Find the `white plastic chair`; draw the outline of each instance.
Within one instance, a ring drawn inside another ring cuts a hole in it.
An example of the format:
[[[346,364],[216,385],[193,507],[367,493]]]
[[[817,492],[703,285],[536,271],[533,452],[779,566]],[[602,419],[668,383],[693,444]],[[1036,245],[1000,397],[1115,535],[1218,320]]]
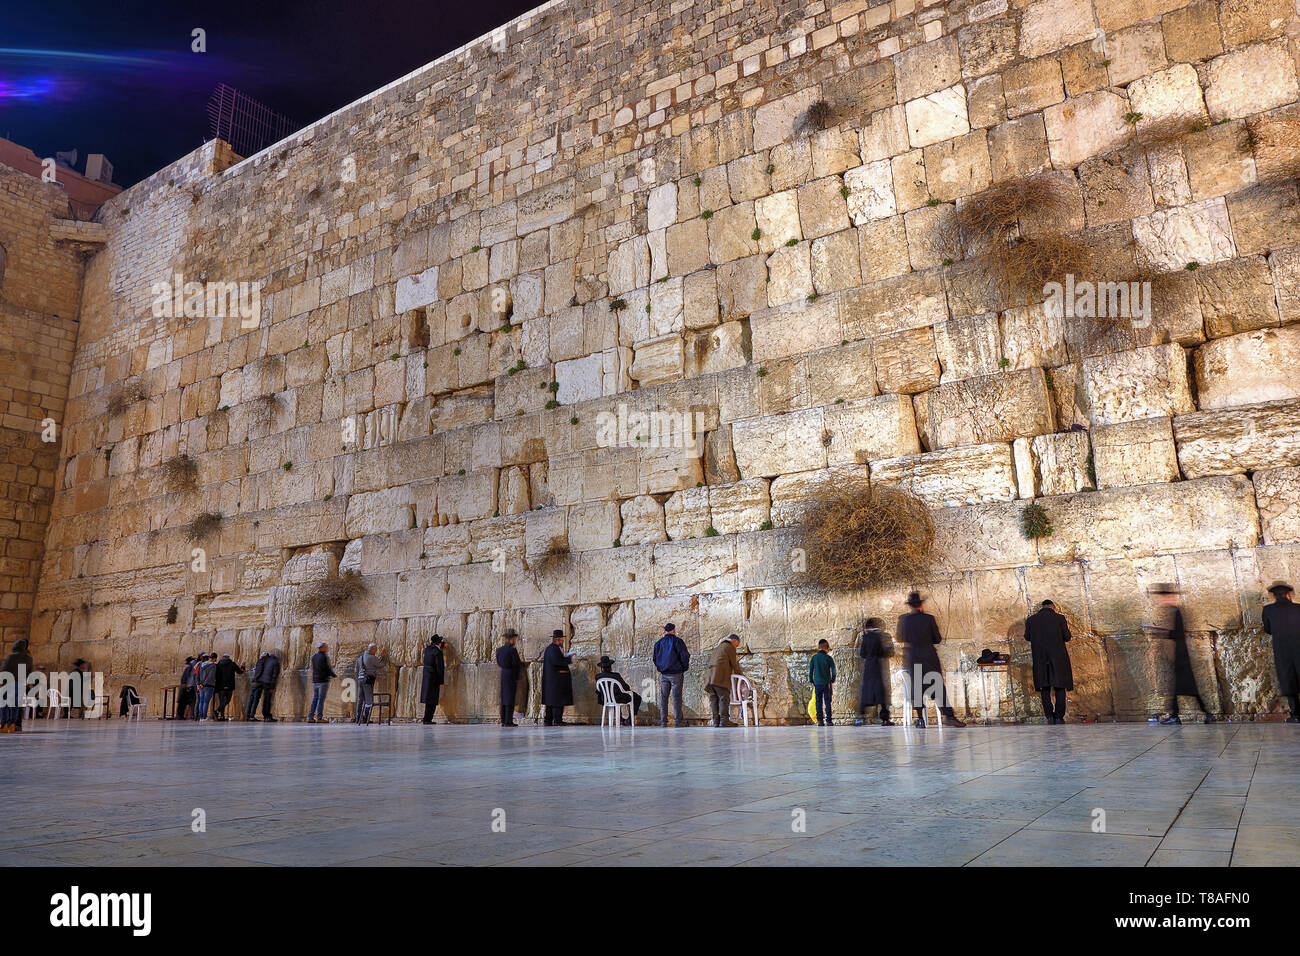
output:
[[[147,698],[143,697],[137,696],[134,701],[129,705],[128,720],[133,718],[140,719],[147,717]]]
[[[758,727],[756,689],[750,680],[743,675],[736,674],[731,677],[731,700],[728,708],[738,707],[743,725],[749,726],[749,715],[752,710],[754,725]]]
[[[908,726],[911,720],[915,719],[914,701],[910,684],[911,675],[906,668],[899,667],[893,671],[892,677],[901,683],[905,705],[905,710],[909,715],[905,721],[904,726]],[[939,702],[936,696],[921,693],[922,705],[920,718],[925,726],[929,726],[928,712],[929,706],[933,704],[935,715],[935,725],[943,727]]]
[[[56,688],[50,687],[47,693],[47,719],[57,719],[66,715],[63,711],[67,708],[68,704],[66,700]]]
[[[27,695],[22,697],[20,705],[23,710],[24,719],[35,719],[37,709],[39,705],[38,697]]]
[[[634,704],[631,696],[616,679],[609,677],[597,677],[596,686],[598,693],[603,701],[601,716],[601,726],[605,727],[608,714],[611,726],[619,727],[622,714],[622,708],[626,707],[629,718],[634,728],[635,724]],[[615,696],[616,692],[628,694],[630,701],[619,703]]]

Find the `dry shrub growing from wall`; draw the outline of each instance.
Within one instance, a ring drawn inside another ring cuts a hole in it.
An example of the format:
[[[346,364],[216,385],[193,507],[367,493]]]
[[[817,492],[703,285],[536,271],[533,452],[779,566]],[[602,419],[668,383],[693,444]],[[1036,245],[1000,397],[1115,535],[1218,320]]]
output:
[[[366,593],[366,588],[360,576],[349,571],[339,576],[310,582],[300,587],[296,599],[297,608],[303,613],[312,616],[318,616],[334,614],[348,606]]]
[[[835,123],[835,109],[825,100],[819,99],[808,107],[796,122],[796,133],[806,134],[827,129]]]
[[[928,508],[918,498],[898,488],[871,486],[862,482],[826,487],[808,509],[800,535],[801,546],[806,550],[807,566],[806,579],[800,583],[831,592],[851,592],[865,588],[912,583],[923,577],[930,566],[935,530]]]
[[[165,461],[162,466],[162,475],[164,483],[168,491],[176,492],[193,488],[197,485],[198,467],[196,460],[186,454],[181,454]]]
[[[220,512],[204,512],[192,519],[186,526],[186,539],[192,543],[204,540],[218,529],[223,517]]]
[[[139,378],[117,384],[110,392],[106,402],[106,410],[109,415],[116,416],[122,413],[133,404],[148,398],[148,393],[143,382]]]

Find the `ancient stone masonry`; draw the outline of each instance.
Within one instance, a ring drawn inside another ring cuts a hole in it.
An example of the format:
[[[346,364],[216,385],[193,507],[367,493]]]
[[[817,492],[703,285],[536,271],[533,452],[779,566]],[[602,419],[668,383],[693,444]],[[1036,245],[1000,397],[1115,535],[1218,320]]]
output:
[[[511,626],[533,662],[556,626],[572,632],[580,711],[592,713],[595,659],[607,652],[637,684],[654,675],[649,648],[669,620],[699,654],[736,630],[767,720],[802,719],[807,656],[825,636],[841,665],[837,709],[856,704],[855,625],[866,615],[897,616],[904,586],[830,595],[800,584],[799,517],[829,482],[870,481],[908,490],[932,509],[937,550],[923,589],[948,639],[940,651],[960,713],[1027,711],[1028,652],[1017,628],[1037,601],[1052,597],[1075,627],[1073,714],[1134,720],[1161,707],[1157,646],[1143,635],[1146,585],[1174,581],[1185,591],[1194,662],[1212,707],[1237,716],[1278,711],[1269,645],[1259,629],[1263,589],[1276,578],[1300,579],[1300,238],[1297,22],[1290,0],[1123,0],[558,2],[547,5],[244,161],[214,142],[105,204],[98,217],[108,242],[87,264],[79,303],[13,294],[16,252],[0,292],[6,338],[29,317],[41,334],[81,321],[67,400],[5,374],[8,405],[48,393],[62,436],[31,631],[38,659],[66,664],[78,656],[158,697],[187,652],[214,649],[250,663],[262,649],[280,649],[287,672],[276,707],[302,715],[311,644],[327,640],[342,671],[370,640],[389,649],[399,716],[414,714],[420,650],[434,631],[450,640],[446,713],[466,720],[496,715],[493,643]],[[160,308],[156,284],[258,283],[258,315]],[[4,581],[23,581],[45,513],[6,496]],[[1012,651],[1017,691],[986,701],[970,664],[985,645]],[[1068,283],[1093,290],[1092,307],[1054,307],[1044,282]],[[56,296],[77,284],[48,246],[39,287]],[[1021,510],[1035,499],[1054,530],[1032,541],[1021,534]],[[38,489],[42,478],[11,456],[5,487]],[[687,683],[689,709],[705,711],[700,669]],[[4,425],[29,433],[35,411]]]

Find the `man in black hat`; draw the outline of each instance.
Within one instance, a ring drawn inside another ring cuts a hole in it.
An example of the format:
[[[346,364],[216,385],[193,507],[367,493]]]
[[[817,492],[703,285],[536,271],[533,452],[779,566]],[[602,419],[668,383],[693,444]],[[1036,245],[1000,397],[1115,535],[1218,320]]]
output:
[[[935,648],[942,640],[936,619],[923,610],[923,601],[918,592],[912,591],[905,602],[912,610],[900,617],[896,633],[905,650],[904,663],[910,684],[909,689],[915,715],[915,727],[924,727],[925,696],[936,695],[945,726],[964,727],[964,722],[957,718],[952,708],[948,704],[942,676],[941,665]]]
[[[187,710],[194,708],[196,700],[194,665],[195,658],[189,655],[185,660],[179,680],[179,690],[177,696],[175,719],[185,719]]]
[[[1048,724],[1065,724],[1066,691],[1073,689],[1072,669],[1066,643],[1072,638],[1064,615],[1057,613],[1051,600],[1043,600],[1038,611],[1025,620],[1025,639],[1031,643],[1034,687],[1040,692],[1044,714]],[[1051,700],[1055,694],[1055,707]]]
[[[519,726],[513,720],[516,686],[523,667],[519,654],[516,648],[517,635],[514,630],[507,630],[504,635],[505,643],[496,651],[496,662],[500,670],[500,718],[502,728]]]
[[[233,696],[236,685],[236,675],[245,673],[245,669],[236,662],[227,654],[223,654],[217,663],[216,676],[217,705],[215,715],[217,720],[226,721],[232,720],[226,712]]]
[[[424,705],[423,724],[433,724],[434,712],[439,700],[440,687],[445,681],[445,666],[442,648],[443,640],[439,634],[433,634],[423,656],[421,676],[421,693],[420,700]]]
[[[1278,582],[1268,589],[1275,599],[1273,603],[1263,608],[1263,630],[1272,636],[1273,650],[1280,694],[1286,698],[1291,712],[1285,722],[1300,723],[1300,607],[1293,602],[1293,590],[1289,584]]]
[[[621,689],[615,689],[613,695],[613,702],[620,704],[626,704],[631,702],[633,715],[638,713],[642,700],[640,695],[632,691],[627,681],[617,672],[613,670],[614,661],[605,654],[598,660],[599,670],[596,676],[596,690],[599,705],[603,707],[607,702],[600,683],[604,678],[613,679]],[[627,718],[620,718],[624,724],[630,723]]]
[[[543,684],[544,726],[562,726],[566,723],[563,719],[563,708],[573,704],[572,679],[569,666],[569,656],[563,651],[564,631],[556,628],[553,632],[552,644],[547,647],[543,657]]]
[[[1199,692],[1186,641],[1186,632],[1177,589],[1171,585],[1157,585],[1149,591],[1158,608],[1158,622],[1151,630],[1155,637],[1171,640],[1173,647],[1173,688],[1168,715],[1158,721],[1162,724],[1182,725],[1179,715],[1178,696],[1193,696],[1204,713],[1206,723],[1214,723],[1214,717],[1208,710]]]

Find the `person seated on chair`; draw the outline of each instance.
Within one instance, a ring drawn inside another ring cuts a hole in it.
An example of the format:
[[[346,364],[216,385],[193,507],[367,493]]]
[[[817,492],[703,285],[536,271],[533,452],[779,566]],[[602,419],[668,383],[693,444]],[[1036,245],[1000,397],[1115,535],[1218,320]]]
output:
[[[600,669],[596,675],[598,703],[603,707],[606,703],[602,689],[599,683],[604,678],[613,678],[622,690],[615,690],[614,695],[614,702],[620,704],[631,702],[633,715],[638,713],[642,700],[640,695],[632,691],[627,681],[617,672],[612,669],[614,661],[605,654],[598,662]],[[621,718],[621,722],[625,725],[630,723],[629,718]]]

